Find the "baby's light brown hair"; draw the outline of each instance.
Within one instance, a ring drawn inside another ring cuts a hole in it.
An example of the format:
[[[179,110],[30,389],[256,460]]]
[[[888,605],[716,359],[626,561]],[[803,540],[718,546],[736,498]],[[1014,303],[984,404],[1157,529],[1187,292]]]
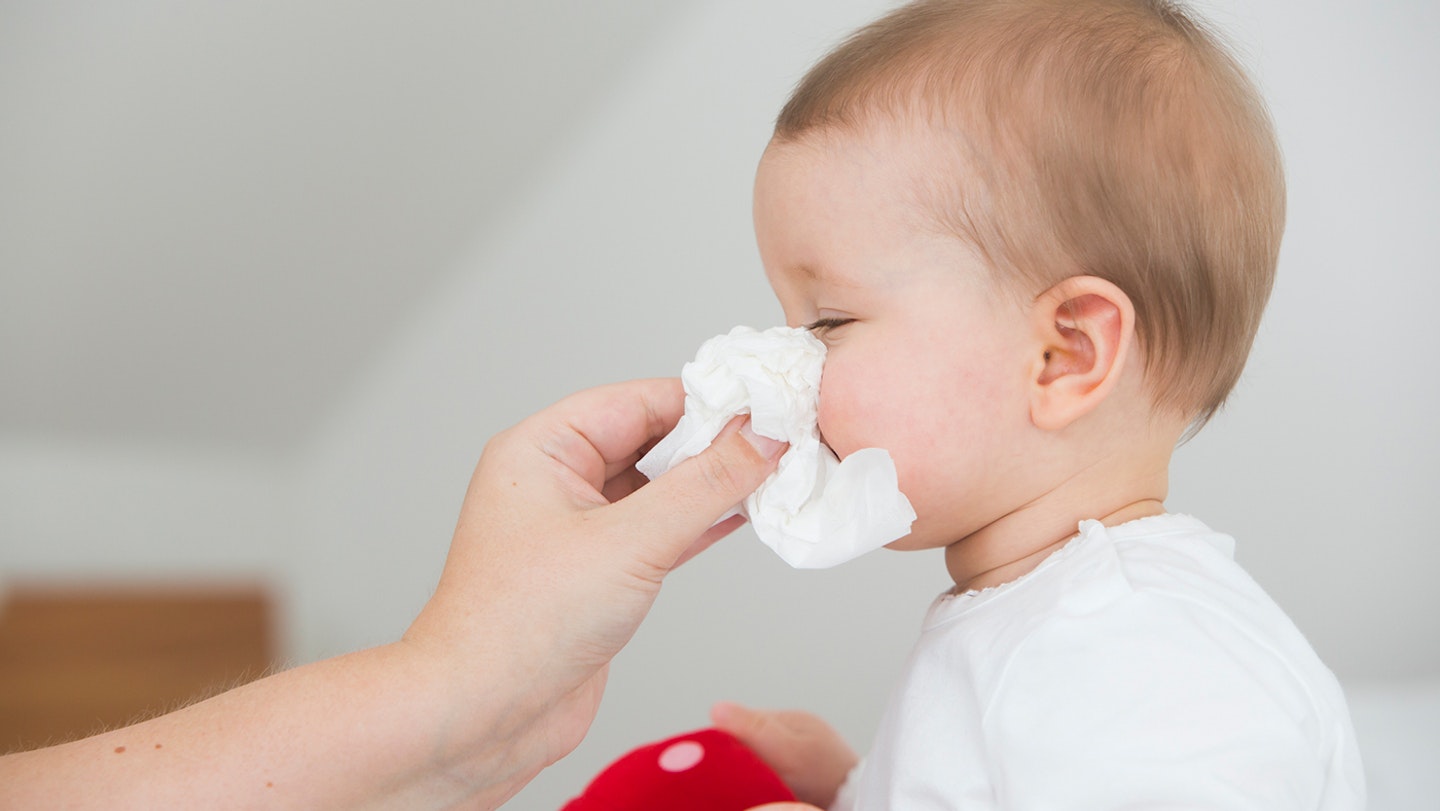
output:
[[[901,7],[854,34],[807,73],[777,119],[775,139],[782,143],[889,122],[923,122],[953,148],[925,181],[927,208],[936,225],[972,243],[999,273],[1001,282],[1032,297],[1077,273],[1099,276],[1117,284],[1132,299],[1146,376],[1157,406],[1195,419],[1197,429],[1220,407],[1241,374],[1273,282],[1284,220],[1285,190],[1279,150],[1265,106],[1244,71],[1214,36],[1176,4],[1162,0],[921,0]]]

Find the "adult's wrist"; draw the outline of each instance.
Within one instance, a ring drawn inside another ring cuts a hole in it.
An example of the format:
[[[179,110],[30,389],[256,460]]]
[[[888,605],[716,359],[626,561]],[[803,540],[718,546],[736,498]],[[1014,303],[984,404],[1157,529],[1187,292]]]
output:
[[[527,696],[523,683],[501,657],[492,657],[488,663],[446,652],[436,641],[408,634],[400,641],[384,647],[394,666],[393,700],[404,703],[413,718],[412,753],[418,778],[430,787],[420,793],[434,801],[433,807],[462,806],[494,809],[519,790],[547,764],[534,730],[543,711]]]
[[[477,608],[467,615],[443,604],[444,592],[437,594],[400,641],[393,645],[409,663],[405,667],[415,674],[414,688],[430,734],[430,756],[439,775],[475,794],[509,796],[569,749],[557,752],[550,718],[563,702],[569,686],[557,683],[549,671],[554,657],[547,640],[554,635],[518,626],[516,612]]]

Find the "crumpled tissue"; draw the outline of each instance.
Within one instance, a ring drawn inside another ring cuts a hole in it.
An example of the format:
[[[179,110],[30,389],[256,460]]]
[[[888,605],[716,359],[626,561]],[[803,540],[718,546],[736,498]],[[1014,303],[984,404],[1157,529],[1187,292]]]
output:
[[[743,326],[703,343],[694,361],[684,365],[685,412],[676,426],[635,467],[652,479],[705,449],[735,415],[750,413],[752,431],[790,444],[774,472],[730,514],[745,513],[760,539],[795,568],[827,568],[857,557],[907,534],[916,516],[908,499],[900,492],[894,463],[887,450],[876,448],[857,449],[842,461],[821,441],[817,417],[820,382],[827,346],[804,328],[777,327],[762,331]]]

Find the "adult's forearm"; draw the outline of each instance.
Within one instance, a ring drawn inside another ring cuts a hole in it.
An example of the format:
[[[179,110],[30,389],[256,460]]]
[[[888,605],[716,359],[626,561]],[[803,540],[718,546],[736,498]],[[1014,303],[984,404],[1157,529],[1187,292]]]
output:
[[[528,741],[534,720],[513,698],[524,685],[509,685],[504,673],[473,672],[475,691],[462,718],[454,717],[456,677],[401,642],[282,672],[164,716],[79,741],[0,758],[0,808],[48,807],[60,799],[63,808],[342,808],[408,809],[447,808],[465,799],[472,808],[498,806],[544,766],[544,755]]]
[[[495,807],[580,742],[597,712],[610,660],[632,636],[677,560],[735,529],[735,519],[716,525],[716,519],[757,487],[776,465],[785,446],[747,433],[737,420],[704,452],[646,485],[632,466],[641,449],[673,428],[684,408],[680,381],[652,379],[575,394],[495,437],[486,447],[465,498],[444,572],[434,595],[400,642],[277,674],[160,718],[77,742],[0,759],[0,808],[396,808]]]

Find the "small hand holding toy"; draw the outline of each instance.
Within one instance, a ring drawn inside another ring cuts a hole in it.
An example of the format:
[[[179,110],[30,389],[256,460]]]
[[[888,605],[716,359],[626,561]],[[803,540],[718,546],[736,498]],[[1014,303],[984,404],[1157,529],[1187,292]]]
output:
[[[582,795],[567,803],[561,811],[742,811],[771,802],[792,801],[796,798],[776,773],[739,740],[725,732],[713,728],[691,732],[635,749],[610,765],[591,782]]]

